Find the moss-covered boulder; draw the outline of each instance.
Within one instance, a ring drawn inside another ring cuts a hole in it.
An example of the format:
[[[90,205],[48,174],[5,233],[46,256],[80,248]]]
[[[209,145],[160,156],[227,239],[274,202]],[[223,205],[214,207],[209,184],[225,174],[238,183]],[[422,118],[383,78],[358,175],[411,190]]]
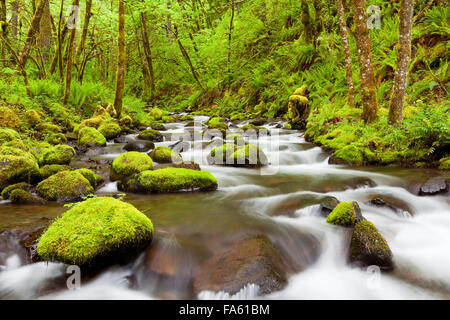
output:
[[[15,204],[26,205],[41,205],[45,204],[45,200],[39,197],[33,195],[27,191],[22,189],[16,189],[11,192],[10,197],[11,203]]]
[[[98,175],[91,170],[90,169],[82,168],[83,169],[74,170],[74,172],[78,172],[79,173],[88,180],[93,188],[97,187],[99,184],[103,182],[103,179]]]
[[[444,158],[440,160],[439,165],[440,163],[439,168],[441,170],[450,170],[450,157],[446,157],[448,158]]]
[[[102,123],[98,129],[98,131],[107,139],[113,139],[117,137],[121,134],[122,129],[121,128],[117,123],[112,121]]]
[[[41,156],[40,162],[41,166],[57,164],[58,165],[68,165],[76,154],[75,150],[71,147],[67,145],[58,145],[51,148],[44,150]]]
[[[238,166],[249,167],[253,168],[262,167],[268,164],[268,160],[265,154],[259,147],[255,145],[250,144],[241,147],[232,154],[227,160],[227,164],[234,166]]]
[[[161,120],[163,116],[163,111],[161,109],[157,108],[152,108],[149,113],[149,116],[155,120]]]
[[[4,143],[16,140],[20,140],[20,136],[18,132],[12,129],[8,128],[0,128],[0,145],[3,145]]]
[[[232,134],[228,134],[225,138],[225,140],[230,141],[235,144],[238,145],[244,145],[245,141],[244,136],[243,138],[242,134],[236,133]]]
[[[220,131],[223,135],[225,135],[227,130],[228,130],[228,124],[226,123],[209,123],[208,125],[208,129],[211,130],[216,130]]]
[[[53,201],[72,201],[77,200],[94,193],[94,189],[91,184],[81,173],[73,171],[62,171],[46,179],[38,184],[37,189],[38,194],[45,199]]]
[[[156,147],[150,154],[150,156],[155,162],[162,163],[179,163],[183,161],[182,156],[177,152],[167,147],[162,146],[158,146],[160,147]]]
[[[99,131],[94,128],[88,127],[84,127],[79,131],[78,138],[78,145],[88,147],[106,146],[106,139]]]
[[[158,122],[153,122],[150,124],[150,128],[157,131],[167,131],[167,129],[162,123]]]
[[[327,217],[327,223],[344,226],[353,226],[358,223],[364,219],[362,216],[360,208],[357,202],[340,202],[334,209]]]
[[[60,127],[51,123],[46,122],[44,123],[40,123],[40,124],[36,126],[36,130],[43,133],[50,133],[48,132],[55,133],[62,133],[62,131]]]
[[[12,109],[7,107],[0,106],[0,127],[6,128],[19,129],[21,129],[20,128],[22,124],[20,119],[16,112]]]
[[[393,268],[393,255],[385,239],[371,222],[367,221],[357,223],[352,233],[350,248],[350,261],[355,264],[364,267],[375,265],[379,266],[381,269],[388,270]]]
[[[27,122],[30,127],[34,127],[42,121],[42,113],[36,110],[28,110],[25,114],[25,118]]]
[[[231,144],[226,143],[220,146],[216,147],[212,149],[207,157],[208,164],[213,165],[225,165],[226,163],[227,158],[231,157],[231,156],[238,148],[238,146]]]
[[[292,130],[292,125],[288,123],[284,125],[283,129],[288,130]]]
[[[349,145],[337,150],[332,156],[329,161],[332,164],[351,164],[360,165],[364,163],[364,156],[361,150],[361,149],[354,145]]]
[[[151,158],[147,154],[136,152],[129,152],[121,155],[114,160],[110,172],[110,177],[112,181],[118,180],[122,180],[128,177],[146,170],[153,170],[153,162]]]
[[[9,155],[0,155],[0,190],[2,190],[9,185],[14,184],[21,182],[27,182],[31,184],[40,181],[41,177],[40,175],[39,168],[36,161],[34,161],[29,157]]]
[[[119,185],[120,188],[126,191],[145,193],[164,193],[184,191],[194,191],[198,190],[203,191],[213,191],[217,189],[218,181],[211,173],[205,171],[201,171],[179,168],[166,168],[153,171],[144,171],[134,176],[122,185]]]
[[[31,187],[30,186],[29,184],[25,182],[21,182],[21,183],[14,184],[7,187],[1,192],[1,196],[4,200],[8,200],[12,191],[17,190],[15,189],[27,190]]]
[[[158,131],[151,129],[147,129],[143,131],[138,135],[138,137],[139,139],[146,140],[154,142],[162,142],[163,140],[163,135]]]
[[[63,144],[67,143],[67,140],[66,135],[65,135],[61,133],[55,133],[49,132],[51,133],[46,133],[44,136],[44,140],[52,145]]]
[[[55,164],[51,165],[46,165],[40,168],[40,173],[42,177],[42,179],[46,179],[53,175],[62,171],[67,171],[71,170],[71,167],[67,165],[62,165]]]
[[[0,155],[9,156],[7,155],[14,156],[24,157],[28,159],[29,159],[34,162],[36,161],[36,159],[34,155],[22,149],[15,147],[7,146],[7,144],[4,144],[4,145],[0,147]]]
[[[37,250],[39,256],[48,261],[57,261],[68,264],[81,266],[94,265],[102,260],[116,257],[120,259],[123,255],[127,255],[131,252],[138,252],[150,244],[153,234],[153,226],[151,220],[132,205],[113,198],[100,197],[87,200],[76,205],[65,213],[50,226],[40,238]]]

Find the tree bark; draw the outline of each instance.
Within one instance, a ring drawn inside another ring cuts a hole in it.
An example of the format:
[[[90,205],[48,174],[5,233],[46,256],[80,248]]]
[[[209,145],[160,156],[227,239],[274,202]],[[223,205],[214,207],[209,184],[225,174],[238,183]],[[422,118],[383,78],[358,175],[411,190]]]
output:
[[[17,41],[18,33],[18,24],[19,4],[18,0],[16,0],[12,2],[12,8],[11,6],[12,11],[11,20],[11,33],[13,44],[14,45],[16,45]]]
[[[88,31],[90,19],[92,16],[91,10],[92,8],[92,0],[87,0],[86,3],[86,8],[84,22],[81,38],[79,46],[77,49],[77,57],[78,57],[82,56],[84,49]]]
[[[76,21],[77,20],[75,20],[72,27],[69,40],[68,47],[67,63],[66,68],[65,94],[64,95],[63,104],[66,105],[68,101],[70,95],[72,78],[73,58],[74,45],[75,41],[76,33]],[[79,0],[74,0],[73,5],[74,6],[79,6]],[[75,19],[78,19],[78,17],[75,17]]]
[[[346,23],[344,7],[342,1],[343,0],[336,0],[336,2],[339,19],[340,30],[345,58],[346,72],[346,78],[348,89],[347,103],[350,107],[354,105],[354,90],[353,75],[352,62],[347,33],[347,23]]]
[[[228,54],[227,58],[228,68],[229,81],[231,81],[231,49],[232,37],[233,23],[235,11],[235,7],[234,0],[233,0],[231,6],[231,15],[229,27],[228,38]]]
[[[50,48],[52,43],[52,34],[51,21],[50,4],[50,0],[44,0],[44,7],[42,17],[40,21],[39,28],[38,45],[41,49],[43,59],[46,64],[49,59]]]
[[[150,76],[150,87],[151,91],[150,94],[150,98],[153,102],[155,95],[155,80],[153,64],[153,60],[151,51],[151,47],[149,41],[147,29],[147,17],[145,12],[141,12],[141,21],[142,37],[144,52],[145,57],[147,62],[149,74]]]
[[[117,69],[116,84],[114,106],[118,118],[120,118],[122,112],[123,98],[125,82],[125,15],[124,0],[119,0],[118,39],[118,62]]]
[[[374,71],[372,63],[370,38],[369,31],[367,24],[368,19],[366,12],[366,0],[352,0],[354,9],[354,16],[355,34],[359,65],[360,67],[360,73],[362,94],[361,98],[363,107],[362,119],[366,122],[373,122],[377,117],[378,107],[376,86],[375,83]]]
[[[409,68],[411,57],[411,43],[412,23],[414,7],[414,0],[401,0],[399,32],[399,47],[397,55],[397,65],[394,80],[394,88],[390,103],[389,118],[389,123],[395,125],[402,122],[403,116],[403,103],[406,90]]]

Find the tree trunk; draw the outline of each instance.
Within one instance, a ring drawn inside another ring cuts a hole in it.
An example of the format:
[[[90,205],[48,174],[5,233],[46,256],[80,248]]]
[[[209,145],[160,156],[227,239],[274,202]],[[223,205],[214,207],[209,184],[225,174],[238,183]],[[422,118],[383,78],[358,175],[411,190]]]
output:
[[[151,47],[149,41],[147,29],[147,17],[145,12],[141,12],[141,20],[142,36],[144,52],[145,57],[147,62],[149,74],[150,74],[150,86],[151,90],[150,94],[150,98],[153,102],[155,95],[155,79],[153,65],[153,60],[151,51]]]
[[[72,77],[73,59],[74,45],[76,34],[76,20],[79,18],[77,17],[76,16],[72,27],[68,45],[68,51],[67,60],[66,71],[65,92],[63,102],[64,105],[66,105],[70,96]],[[73,5],[74,6],[79,6],[79,0],[74,0]]]
[[[227,56],[228,72],[229,80],[231,83],[231,48],[232,38],[233,22],[234,18],[235,10],[234,0],[233,0],[231,6],[231,15],[229,27],[228,38],[228,58]]]
[[[373,122],[377,117],[378,107],[376,87],[371,55],[371,47],[369,31],[367,24],[368,19],[366,13],[366,0],[352,0],[354,8],[354,16],[355,34],[359,65],[360,67],[360,73],[362,94],[361,98],[363,107],[363,112],[362,117],[365,122]]]
[[[12,11],[11,20],[11,33],[13,44],[14,45],[16,45],[17,41],[18,33],[18,25],[19,5],[18,0],[16,0],[12,2],[12,8],[11,6]]]
[[[89,26],[89,22],[92,15],[91,11],[92,7],[92,0],[87,0],[86,3],[86,8],[84,22],[82,33],[81,37],[80,44],[77,50],[77,57],[78,57],[82,56],[84,49],[88,31]]]
[[[399,34],[399,47],[397,57],[397,64],[394,81],[394,88],[390,103],[389,118],[389,123],[395,125],[401,122],[403,117],[403,105],[407,82],[410,62],[411,60],[411,44],[412,22],[414,7],[414,0],[401,0]]]
[[[117,113],[117,117],[120,118],[122,111],[123,98],[125,82],[125,15],[124,0],[119,0],[119,7],[118,40],[118,59],[117,70],[116,85],[115,94],[114,107]]]
[[[346,72],[346,79],[348,88],[348,92],[347,103],[350,107],[354,105],[354,88],[353,77],[352,62],[347,33],[347,24],[345,18],[345,13],[343,5],[342,0],[336,0],[337,9],[338,11],[340,30],[345,58]]]
[[[50,50],[52,42],[51,14],[50,11],[50,0],[44,0],[44,7],[42,17],[39,26],[38,45],[41,49],[43,59],[46,64],[49,59]]]

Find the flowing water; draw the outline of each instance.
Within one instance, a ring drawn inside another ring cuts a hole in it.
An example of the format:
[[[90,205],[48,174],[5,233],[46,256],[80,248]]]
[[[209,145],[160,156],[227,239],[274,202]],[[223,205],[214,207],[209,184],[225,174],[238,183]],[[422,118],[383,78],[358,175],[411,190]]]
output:
[[[450,299],[450,202],[448,194],[430,197],[415,196],[418,187],[430,177],[443,174],[435,170],[392,168],[353,168],[328,164],[329,153],[305,141],[302,132],[277,129],[269,123],[270,136],[260,138],[258,142],[270,161],[270,165],[262,169],[237,168],[207,165],[206,157],[211,147],[201,143],[190,143],[191,147],[181,153],[185,161],[192,160],[201,164],[202,170],[210,171],[219,181],[218,191],[211,193],[181,193],[162,195],[127,195],[125,199],[151,218],[159,240],[152,245],[153,249],[146,252],[126,266],[113,266],[94,276],[82,279],[81,288],[69,291],[65,286],[67,266],[55,263],[43,263],[27,264],[20,256],[20,246],[12,239],[0,235],[0,287],[0,299],[155,299],[178,298],[220,299]],[[258,287],[250,282],[236,294],[204,291],[195,296],[192,291],[192,276],[201,262],[222,249],[239,236],[250,232],[263,233],[269,237],[280,252],[280,256],[292,266],[288,282],[284,289],[262,297],[258,297]],[[352,267],[347,263],[348,249],[348,231],[344,228],[327,224],[319,209],[318,199],[331,195],[342,201],[358,201],[364,216],[375,224],[390,246],[394,256],[395,270],[381,274],[374,268],[363,269]],[[44,225],[68,209],[59,204],[50,204],[43,206],[14,206],[4,200],[0,205],[0,229],[23,229]],[[100,171],[107,181],[95,194],[99,195],[118,195],[117,183],[109,182],[106,164],[125,151],[120,143],[109,143],[100,155],[84,155],[73,161],[72,166],[93,168]],[[398,209],[370,205],[368,201],[376,196],[386,196],[401,204]],[[185,127],[185,123],[167,124],[166,137],[198,129]],[[156,144],[168,146],[175,143],[167,140]],[[197,122],[205,121],[208,117],[196,117]],[[129,135],[128,139],[136,139],[136,135]]]

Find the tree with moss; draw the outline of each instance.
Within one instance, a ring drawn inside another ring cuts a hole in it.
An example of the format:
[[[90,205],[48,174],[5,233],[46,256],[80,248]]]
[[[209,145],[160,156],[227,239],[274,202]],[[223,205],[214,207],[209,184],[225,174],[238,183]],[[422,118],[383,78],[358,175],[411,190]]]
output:
[[[126,69],[125,60],[125,8],[123,0],[119,0],[118,21],[118,59],[116,79],[116,87],[115,92],[114,107],[116,111],[118,119],[120,118],[122,111],[123,97],[124,93],[125,79],[125,67]]]

